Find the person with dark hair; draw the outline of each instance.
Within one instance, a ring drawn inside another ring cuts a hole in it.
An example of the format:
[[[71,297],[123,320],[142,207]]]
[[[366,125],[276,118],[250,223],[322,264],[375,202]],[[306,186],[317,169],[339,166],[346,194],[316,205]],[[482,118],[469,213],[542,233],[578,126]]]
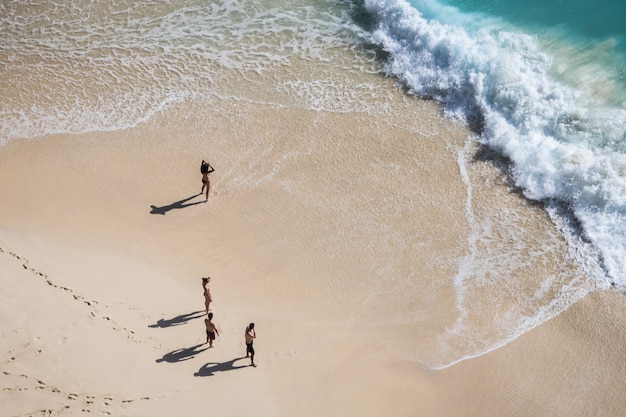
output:
[[[202,182],[203,186],[202,184],[201,195],[204,191],[206,186],[206,197],[205,202],[208,201],[210,186],[209,174],[214,171],[214,169],[209,163],[204,160],[202,160],[201,166]]]
[[[203,292],[205,300],[205,308],[207,313],[209,313],[210,309],[209,307],[211,302],[212,302],[212,298],[211,293],[209,287],[210,277],[204,277],[203,276],[202,281]]]
[[[255,351],[253,346],[253,342],[256,337],[256,334],[254,328],[254,323],[250,323],[248,327],[246,327],[245,335],[246,351],[246,357],[251,357],[251,366],[256,367],[254,360]]]
[[[216,336],[219,336],[219,333],[215,324],[212,320],[213,318],[213,313],[211,312],[212,313],[208,313],[206,320],[205,318],[206,336],[207,336],[206,343],[209,343],[209,347],[213,347],[213,341],[215,340]]]

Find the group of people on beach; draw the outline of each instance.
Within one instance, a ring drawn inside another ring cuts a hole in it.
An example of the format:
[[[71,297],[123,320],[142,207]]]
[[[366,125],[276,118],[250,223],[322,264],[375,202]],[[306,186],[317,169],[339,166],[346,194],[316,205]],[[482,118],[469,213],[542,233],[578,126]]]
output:
[[[209,277],[202,277],[202,284],[205,302],[205,306],[207,317],[204,321],[206,330],[206,343],[209,343],[209,347],[213,347],[213,342],[219,334],[217,327],[213,321],[213,313],[210,309],[210,303],[212,302],[212,298],[209,285],[211,278]],[[253,345],[254,340],[256,337],[256,333],[254,329],[254,323],[250,323],[245,330],[246,357],[251,358],[251,366],[256,367],[254,360],[255,351]]]
[[[205,306],[207,317],[205,320],[206,336],[206,343],[208,343],[209,347],[213,347],[213,342],[219,334],[219,332],[213,320],[213,314],[210,310],[210,303],[212,302],[212,298],[209,286],[210,277],[202,277],[202,284],[205,301]],[[245,330],[246,357],[250,357],[252,366],[256,367],[254,360],[255,351],[253,346],[253,342],[256,337],[256,334],[254,328],[254,323],[250,323]],[[200,194],[204,193],[206,188],[205,201],[208,201],[210,186],[209,174],[215,171],[214,169],[209,163],[202,159],[200,171],[202,175],[202,186]]]

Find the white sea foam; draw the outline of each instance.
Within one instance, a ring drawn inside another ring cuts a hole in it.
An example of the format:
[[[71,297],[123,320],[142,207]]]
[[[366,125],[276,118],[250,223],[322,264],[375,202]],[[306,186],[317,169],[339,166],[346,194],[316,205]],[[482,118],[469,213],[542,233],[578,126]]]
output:
[[[569,62],[577,67],[577,71],[567,70],[567,76],[558,76],[566,57],[555,54],[567,48],[550,45],[543,49],[537,38],[497,26],[493,21],[476,21],[468,27],[455,24],[461,18],[445,17],[453,24],[445,24],[436,19],[427,19],[418,11],[403,0],[366,0],[366,6],[377,22],[371,38],[391,55],[386,67],[388,73],[397,77],[415,94],[438,99],[443,103],[448,114],[464,119],[482,132],[481,141],[511,160],[513,179],[529,199],[562,203],[577,218],[584,235],[596,248],[606,273],[606,279],[622,288],[626,286],[626,110],[614,105],[620,98],[612,95],[609,100],[597,92],[606,90],[593,75],[598,67],[588,57],[581,62],[575,55]],[[578,74],[576,85],[566,83],[573,78],[572,73]],[[437,10],[430,8],[429,12],[435,16]]]
[[[288,8],[271,0],[256,2],[233,1],[211,2],[192,0],[183,5],[170,2],[105,2],[89,0],[27,4],[12,1],[0,3],[0,31],[4,34],[0,46],[0,88],[5,92],[0,99],[0,142],[13,138],[25,138],[54,133],[78,133],[102,130],[117,130],[135,126],[173,103],[189,99],[210,101],[217,98],[228,98],[280,104],[287,89],[288,79],[276,87],[269,82],[258,83],[258,77],[272,80],[274,71],[287,68],[295,59],[325,63],[328,73],[332,65],[342,64],[336,57],[357,47],[357,27],[345,24],[347,7],[339,8],[332,1],[314,6],[306,2],[292,2]],[[328,74],[312,75],[312,79],[304,82],[318,92],[326,83],[318,83],[318,78],[329,79]]]

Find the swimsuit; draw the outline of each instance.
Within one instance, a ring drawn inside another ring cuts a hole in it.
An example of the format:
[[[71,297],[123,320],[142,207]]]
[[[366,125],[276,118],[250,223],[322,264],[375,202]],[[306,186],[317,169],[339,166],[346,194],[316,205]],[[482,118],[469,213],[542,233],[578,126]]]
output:
[[[246,343],[247,349],[247,353],[250,353],[252,355],[256,354],[255,353],[253,346],[253,342],[249,342],[251,343]]]
[[[215,334],[214,332],[210,332],[207,330],[206,332],[207,336],[209,339],[210,340],[215,340]]]

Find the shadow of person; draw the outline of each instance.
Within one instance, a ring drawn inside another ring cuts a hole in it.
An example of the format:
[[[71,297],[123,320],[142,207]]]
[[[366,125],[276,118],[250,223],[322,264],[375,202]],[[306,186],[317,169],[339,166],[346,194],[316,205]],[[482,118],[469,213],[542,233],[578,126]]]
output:
[[[160,319],[154,324],[149,325],[148,327],[153,328],[164,328],[181,325],[193,319],[200,318],[205,315],[205,310],[200,310],[195,312],[179,315],[170,319]]]
[[[246,359],[246,357],[239,357],[226,362],[221,363],[211,362],[207,363],[200,368],[193,376],[202,377],[213,376],[215,372],[222,372],[234,370],[248,367],[249,365],[234,366],[234,363],[239,360]]]
[[[208,346],[202,349],[197,349],[204,344],[199,344],[193,347],[177,349],[162,356],[163,357],[156,360],[157,363],[166,362],[173,363],[185,361],[194,358],[198,354],[208,349]]]
[[[203,203],[203,201],[199,201],[192,203],[184,204],[194,198],[202,194],[196,194],[184,199],[180,200],[169,205],[158,207],[151,204],[151,209],[150,214],[158,214],[165,215],[169,211],[175,209],[180,209],[184,208],[198,204]]]

